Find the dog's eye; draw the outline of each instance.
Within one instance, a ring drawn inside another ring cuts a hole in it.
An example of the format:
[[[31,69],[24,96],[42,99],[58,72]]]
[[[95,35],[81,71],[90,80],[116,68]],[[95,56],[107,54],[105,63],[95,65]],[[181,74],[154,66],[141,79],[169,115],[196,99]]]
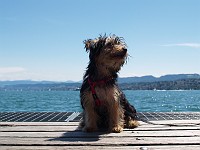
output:
[[[106,47],[111,48],[113,48],[114,45],[112,43],[108,43],[106,46]]]

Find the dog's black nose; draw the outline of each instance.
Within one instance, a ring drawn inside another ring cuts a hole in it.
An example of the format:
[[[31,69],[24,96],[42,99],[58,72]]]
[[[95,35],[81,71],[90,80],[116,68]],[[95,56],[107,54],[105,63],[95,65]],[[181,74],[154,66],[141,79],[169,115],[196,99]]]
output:
[[[125,48],[123,48],[124,53],[128,52],[127,51],[127,49]]]

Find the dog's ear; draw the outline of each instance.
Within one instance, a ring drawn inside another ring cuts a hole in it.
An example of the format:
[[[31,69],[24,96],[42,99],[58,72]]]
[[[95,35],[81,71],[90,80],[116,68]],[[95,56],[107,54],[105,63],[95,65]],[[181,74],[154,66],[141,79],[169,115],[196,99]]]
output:
[[[83,42],[85,45],[86,52],[87,52],[94,48],[94,41],[90,39],[86,40],[83,41]]]

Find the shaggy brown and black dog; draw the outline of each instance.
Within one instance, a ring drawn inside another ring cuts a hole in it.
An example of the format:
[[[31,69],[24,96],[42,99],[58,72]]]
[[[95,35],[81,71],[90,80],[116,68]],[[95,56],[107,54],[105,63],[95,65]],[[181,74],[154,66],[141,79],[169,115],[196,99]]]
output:
[[[80,93],[81,103],[83,110],[83,119],[80,125],[83,131],[89,132],[98,131],[98,129],[107,129],[111,132],[121,132],[124,127],[131,128],[137,127],[138,123],[136,120],[136,109],[128,102],[123,93],[119,88],[116,82],[117,82],[118,72],[126,61],[128,55],[127,52],[127,47],[123,39],[114,35],[110,36],[104,35],[92,40],[93,39],[89,39],[84,41],[85,47],[87,52],[89,52],[89,57],[90,61],[85,74],[83,78],[83,82]]]

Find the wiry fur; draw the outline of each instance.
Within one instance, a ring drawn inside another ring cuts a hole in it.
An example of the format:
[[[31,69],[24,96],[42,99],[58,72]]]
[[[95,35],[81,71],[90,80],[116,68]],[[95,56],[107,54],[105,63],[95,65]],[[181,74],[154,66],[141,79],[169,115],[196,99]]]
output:
[[[96,131],[101,128],[105,128],[112,132],[121,132],[124,127],[133,128],[139,125],[135,119],[136,115],[136,111],[134,107],[126,100],[125,96],[119,88],[116,82],[118,77],[117,73],[126,61],[127,55],[128,57],[127,51],[127,47],[123,39],[118,37],[114,35],[110,36],[101,36],[95,39],[89,39],[84,41],[85,47],[87,52],[89,52],[89,56],[90,60],[87,69],[83,78],[83,82],[80,93],[81,102],[83,109],[83,119],[80,125],[83,131],[90,132]],[[99,99],[104,103],[100,106],[96,106],[94,98],[93,98],[90,86],[88,82],[88,77],[93,81],[98,81],[107,79],[111,78],[106,84],[98,85],[95,88],[96,94]]]

